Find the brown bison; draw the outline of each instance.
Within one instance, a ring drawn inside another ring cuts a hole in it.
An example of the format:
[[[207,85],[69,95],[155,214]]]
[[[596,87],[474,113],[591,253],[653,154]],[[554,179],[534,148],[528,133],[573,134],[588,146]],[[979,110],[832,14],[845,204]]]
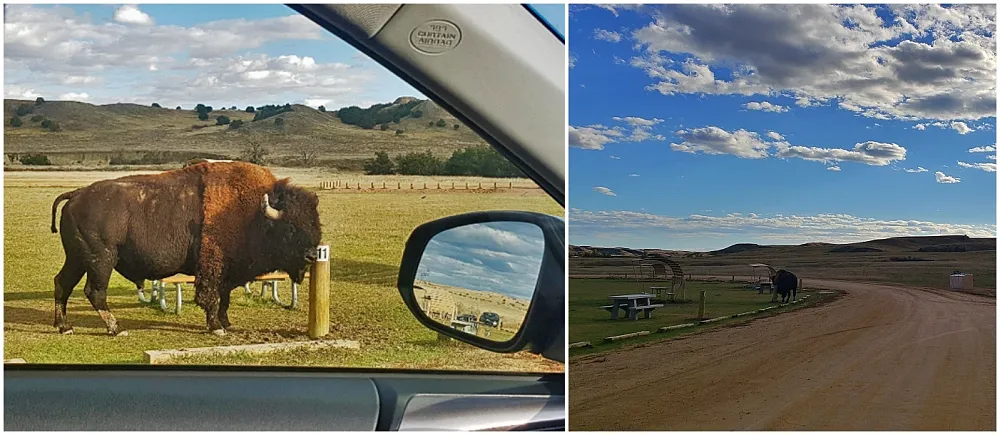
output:
[[[798,283],[798,279],[796,275],[783,269],[777,271],[771,278],[774,291],[774,295],[772,298],[772,302],[776,302],[779,294],[781,298],[781,303],[788,303],[790,298],[793,302],[796,298],[796,295]]]
[[[113,269],[141,288],[143,281],[161,279],[180,273],[195,276],[195,302],[205,310],[208,329],[219,336],[231,325],[227,315],[231,290],[261,274],[278,270],[286,272],[297,283],[301,283],[306,269],[315,259],[313,249],[319,244],[321,235],[317,195],[290,184],[288,179],[277,180],[268,169],[248,163],[228,163],[204,163],[153,175],[137,175],[102,181],[58,196],[52,206],[52,232],[57,232],[55,221],[58,204],[65,200],[59,227],[66,257],[64,265],[55,278],[55,325],[61,333],[72,333],[72,327],[66,322],[66,303],[74,288],[86,273],[84,293],[106,324],[110,335],[124,334],[107,306],[107,288]]]

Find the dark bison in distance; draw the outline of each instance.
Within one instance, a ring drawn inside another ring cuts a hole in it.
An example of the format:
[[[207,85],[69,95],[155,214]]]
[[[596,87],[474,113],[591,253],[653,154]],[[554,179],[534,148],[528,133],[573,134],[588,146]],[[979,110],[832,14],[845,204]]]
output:
[[[278,270],[286,272],[297,284],[302,282],[306,269],[315,259],[313,249],[319,244],[321,236],[317,195],[290,184],[288,179],[277,180],[268,169],[248,163],[204,163],[153,175],[137,175],[102,181],[58,196],[52,205],[52,232],[57,232],[55,222],[58,204],[66,199],[59,225],[66,260],[55,280],[55,325],[62,334],[74,331],[66,319],[66,303],[74,288],[86,273],[84,293],[106,324],[110,335],[124,334],[107,305],[107,288],[113,269],[140,288],[144,280],[157,280],[179,273],[195,276],[195,302],[205,310],[208,329],[219,336],[231,325],[227,315],[231,290],[261,274]]]
[[[771,302],[776,301],[779,294],[781,297],[781,303],[787,303],[790,299],[795,301],[798,282],[797,276],[792,273],[782,269],[783,270],[778,270],[772,278],[772,282],[775,292]]]

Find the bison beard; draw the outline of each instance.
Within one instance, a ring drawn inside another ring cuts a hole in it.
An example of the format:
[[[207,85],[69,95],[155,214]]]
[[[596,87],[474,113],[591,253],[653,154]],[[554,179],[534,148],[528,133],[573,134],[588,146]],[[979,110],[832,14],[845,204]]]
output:
[[[772,298],[772,302],[776,301],[779,294],[781,297],[781,303],[788,303],[789,299],[795,300],[796,296],[798,281],[797,276],[792,273],[782,269],[776,272],[772,279],[772,284],[775,290],[774,297]]]
[[[86,275],[84,293],[106,324],[110,335],[124,334],[107,305],[107,287],[113,269],[141,288],[143,281],[160,279],[181,273],[195,276],[195,301],[205,312],[208,329],[221,336],[230,325],[227,313],[232,290],[259,275],[277,270],[286,272],[297,284],[302,282],[306,268],[314,259],[313,249],[319,244],[321,233],[318,212],[318,199],[315,194],[289,184],[289,179],[277,180],[268,169],[248,163],[205,163],[154,175],[138,175],[103,181],[57,196],[52,207],[52,231],[56,232],[55,220],[58,204],[66,199],[59,225],[66,261],[55,279],[55,325],[62,334],[74,331],[66,320],[66,303],[75,286]]]

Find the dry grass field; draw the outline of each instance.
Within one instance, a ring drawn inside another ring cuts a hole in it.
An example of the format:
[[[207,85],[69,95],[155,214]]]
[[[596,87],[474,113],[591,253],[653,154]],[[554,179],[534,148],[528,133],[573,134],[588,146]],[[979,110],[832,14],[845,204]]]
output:
[[[295,365],[557,372],[564,366],[524,353],[508,355],[495,354],[453,341],[439,342],[436,334],[418,323],[404,305],[395,286],[398,267],[406,239],[413,228],[429,220],[468,211],[502,209],[538,211],[562,216],[563,209],[538,188],[492,191],[394,191],[318,190],[324,242],[331,246],[331,338],[359,341],[359,350],[334,349],[283,352],[274,354],[187,358],[177,363],[222,364]],[[59,236],[49,232],[50,207],[55,196],[71,188],[85,185],[98,179],[117,177],[123,172],[6,172],[4,179],[4,359],[21,358],[34,363],[141,363],[144,350],[306,340],[308,282],[303,284],[299,310],[287,310],[234,291],[230,314],[234,329],[222,338],[205,333],[204,314],[193,302],[191,288],[185,292],[184,311],[178,316],[138,302],[133,285],[115,273],[109,287],[109,304],[122,326],[130,332],[126,337],[107,337],[101,320],[82,294],[82,281],[69,301],[68,314],[77,334],[62,336],[53,327],[53,279],[64,258]],[[312,187],[327,175],[302,169],[274,168],[277,176],[292,176],[292,182]],[[283,286],[282,298],[288,300],[288,283]]]

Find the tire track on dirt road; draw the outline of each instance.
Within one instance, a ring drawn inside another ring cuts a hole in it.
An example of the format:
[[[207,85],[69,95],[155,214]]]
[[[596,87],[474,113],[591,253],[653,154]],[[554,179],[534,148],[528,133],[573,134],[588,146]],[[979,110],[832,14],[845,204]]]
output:
[[[846,295],[830,303],[753,321],[738,327],[725,327],[686,338],[574,359],[570,363],[570,430],[996,430],[996,300],[962,293],[877,284],[807,279],[808,288],[824,288],[847,291]]]

